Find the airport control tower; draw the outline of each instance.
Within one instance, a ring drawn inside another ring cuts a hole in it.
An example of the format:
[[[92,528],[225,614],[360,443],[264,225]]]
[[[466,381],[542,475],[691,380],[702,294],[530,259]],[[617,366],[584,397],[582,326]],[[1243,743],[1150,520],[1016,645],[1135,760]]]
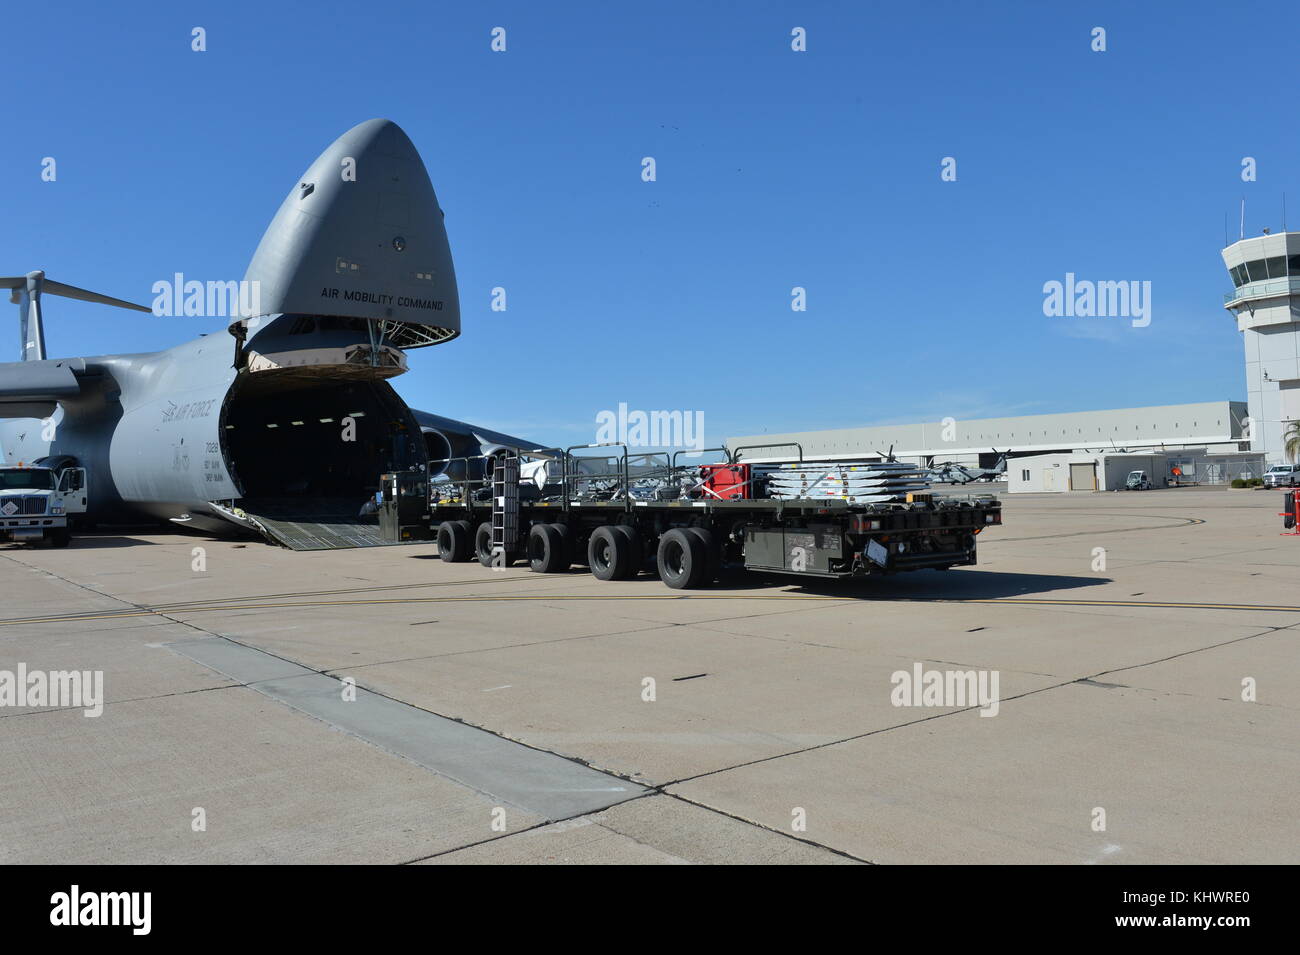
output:
[[[1225,295],[1225,307],[1236,315],[1238,329],[1244,335],[1249,414],[1251,419],[1251,451],[1264,452],[1268,465],[1286,463],[1283,433],[1288,422],[1300,420],[1300,232],[1284,232],[1239,240],[1222,250],[1222,256],[1232,278],[1235,290]]]

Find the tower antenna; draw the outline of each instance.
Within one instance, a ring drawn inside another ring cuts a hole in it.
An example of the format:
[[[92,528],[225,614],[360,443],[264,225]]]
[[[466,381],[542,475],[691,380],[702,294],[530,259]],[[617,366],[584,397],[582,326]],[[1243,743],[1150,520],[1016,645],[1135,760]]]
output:
[[[1245,202],[1244,195],[1241,199],[1240,210],[1240,222],[1239,239],[1244,239],[1244,208]]]

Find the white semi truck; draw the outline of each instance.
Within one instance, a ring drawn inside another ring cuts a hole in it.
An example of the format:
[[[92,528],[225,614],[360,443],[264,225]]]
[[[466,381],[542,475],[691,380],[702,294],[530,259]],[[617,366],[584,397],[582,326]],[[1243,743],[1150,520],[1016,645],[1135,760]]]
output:
[[[69,519],[87,511],[87,486],[85,469],[71,464],[59,467],[36,465],[0,465],[0,541],[31,542],[45,540],[55,547],[66,547],[71,538]]]

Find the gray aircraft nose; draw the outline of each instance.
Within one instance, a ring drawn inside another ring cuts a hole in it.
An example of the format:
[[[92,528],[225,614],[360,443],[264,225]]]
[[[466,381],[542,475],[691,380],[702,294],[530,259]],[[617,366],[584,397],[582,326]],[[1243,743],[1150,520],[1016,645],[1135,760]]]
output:
[[[259,315],[295,314],[355,317],[386,322],[388,342],[402,348],[434,344],[456,337],[460,330],[459,302],[451,256],[440,207],[423,162],[406,133],[389,119],[372,119],[353,127],[328,146],[296,181],[261,240],[244,278],[256,284],[249,331],[257,329]]]

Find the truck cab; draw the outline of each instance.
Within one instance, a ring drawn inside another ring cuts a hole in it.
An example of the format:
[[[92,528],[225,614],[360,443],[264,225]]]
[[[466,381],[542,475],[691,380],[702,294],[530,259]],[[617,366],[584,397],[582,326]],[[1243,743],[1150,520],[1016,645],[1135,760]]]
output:
[[[1300,483],[1300,466],[1284,465],[1276,465],[1268,469],[1263,478],[1265,486],[1275,488],[1284,486],[1293,487]]]
[[[71,538],[69,518],[84,513],[87,507],[86,469],[69,464],[60,468],[21,464],[16,465],[0,465],[0,540],[19,542],[47,541],[57,547],[67,546]]]

